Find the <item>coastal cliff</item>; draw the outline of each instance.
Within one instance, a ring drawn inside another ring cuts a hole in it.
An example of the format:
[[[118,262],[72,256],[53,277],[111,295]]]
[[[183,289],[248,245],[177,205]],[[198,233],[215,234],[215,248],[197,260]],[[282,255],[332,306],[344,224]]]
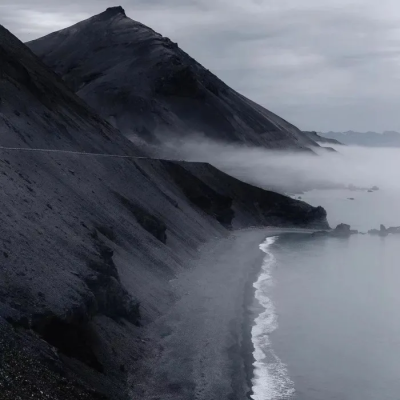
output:
[[[327,227],[325,211],[275,193],[262,190],[230,177],[207,164],[183,163],[142,158],[142,151],[93,111],[77,96],[26,47],[4,28],[0,26],[0,116],[1,136],[0,183],[2,188],[0,270],[0,390],[2,400],[35,397],[41,399],[129,399],[132,388],[141,384],[135,379],[138,366],[155,344],[150,341],[153,324],[168,313],[183,296],[171,283],[194,263],[202,244],[227,237],[232,230],[251,226],[286,225]]]

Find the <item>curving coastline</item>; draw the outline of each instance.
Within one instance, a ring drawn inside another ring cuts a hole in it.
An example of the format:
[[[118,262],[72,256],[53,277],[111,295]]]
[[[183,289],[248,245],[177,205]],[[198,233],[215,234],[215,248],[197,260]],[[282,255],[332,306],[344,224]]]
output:
[[[147,328],[149,350],[141,366],[142,373],[136,371],[135,379],[144,377],[141,387],[133,387],[130,398],[137,398],[145,392],[144,398],[153,398],[162,395],[164,399],[182,400],[192,398],[197,400],[224,399],[241,400],[250,398],[253,378],[254,348],[251,333],[254,317],[263,310],[255,304],[254,298],[255,290],[253,285],[260,273],[265,255],[260,249],[260,245],[269,237],[273,237],[283,233],[297,232],[311,233],[313,230],[264,228],[252,228],[234,231],[227,237],[206,243],[200,250],[197,259],[191,262],[189,268],[180,274],[171,282],[175,291],[180,297],[170,311]]]
[[[259,245],[269,233],[267,229],[244,229],[231,233],[228,237],[205,244],[201,249],[198,257],[187,271],[182,272],[172,283],[176,291],[181,297],[169,312],[148,328],[151,346],[160,350],[154,351],[151,357],[146,358],[142,369],[150,372],[151,376],[146,379],[145,393],[147,398],[163,394],[163,398],[208,400],[225,398],[242,400],[248,391],[247,372],[244,365],[243,358],[247,351],[243,351],[243,344],[249,342],[245,336],[243,306],[247,300],[245,287],[258,272],[264,255],[259,249]],[[139,392],[132,392],[131,397],[139,396]]]
[[[285,371],[285,367],[269,347],[268,336],[276,327],[273,305],[269,300],[256,293],[265,285],[269,287],[271,278],[270,269],[275,261],[269,247],[283,234],[292,234],[309,235],[315,232],[314,230],[291,228],[269,228],[266,232],[265,240],[258,246],[263,252],[263,260],[258,266],[251,270],[245,285],[245,292],[243,308],[244,312],[242,326],[242,356],[246,372],[246,381],[248,388],[246,397],[253,400],[264,399],[274,399],[279,393],[283,396],[287,396],[293,392],[292,384]],[[275,362],[275,370],[271,373],[261,361],[266,357],[270,357]],[[260,387],[264,381],[268,381],[268,387]]]

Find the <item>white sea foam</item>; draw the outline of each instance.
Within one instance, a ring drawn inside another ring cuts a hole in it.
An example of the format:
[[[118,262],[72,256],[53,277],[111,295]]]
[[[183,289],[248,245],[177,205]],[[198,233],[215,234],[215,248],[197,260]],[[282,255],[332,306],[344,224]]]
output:
[[[271,272],[276,260],[270,250],[270,246],[276,241],[277,237],[268,237],[264,243],[260,245],[260,249],[266,254],[263,264],[261,273],[256,283],[253,285],[256,290],[255,295],[263,310],[255,320],[252,330],[252,340],[255,349],[253,353],[255,361],[253,364],[254,368],[254,376],[252,380],[253,390],[252,399],[257,400],[274,400],[289,399],[293,397],[294,393],[294,385],[289,377],[287,369],[285,365],[277,356],[271,347],[269,336],[277,327],[277,319],[274,306],[269,297],[269,289],[273,283]]]

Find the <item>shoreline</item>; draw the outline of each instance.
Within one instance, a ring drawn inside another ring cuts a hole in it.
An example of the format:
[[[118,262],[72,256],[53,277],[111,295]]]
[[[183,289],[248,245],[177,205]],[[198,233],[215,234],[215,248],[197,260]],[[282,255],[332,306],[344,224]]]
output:
[[[265,255],[260,249],[260,245],[269,237],[292,232],[309,233],[314,230],[274,228],[249,228],[231,232],[228,237],[212,240],[199,249],[199,254],[187,270],[183,271],[176,279],[170,282],[179,298],[171,310],[148,328],[147,334],[153,350],[153,355],[143,361],[143,372],[146,378],[140,387],[132,388],[131,398],[153,399],[158,397],[172,400],[185,400],[192,398],[198,400],[242,400],[250,397],[252,389],[253,367],[254,360],[251,328],[254,321],[254,284],[261,269]]]
[[[253,285],[256,281],[261,271],[262,264],[258,267],[254,267],[250,272],[244,288],[243,308],[242,325],[242,336],[241,351],[246,377],[246,382],[248,389],[246,393],[246,398],[250,400],[253,393],[253,385],[252,381],[254,376],[254,365],[255,359],[253,354],[255,350],[255,347],[252,338],[252,329],[256,315],[254,308],[259,306],[260,313],[262,309],[260,304],[257,305],[255,297],[256,289]],[[268,238],[273,236],[267,236]]]
[[[262,272],[263,262],[258,267],[256,266],[250,271],[244,288],[242,326],[242,336],[241,351],[246,377],[246,382],[248,389],[246,396],[247,399],[252,400],[253,390],[253,381],[255,369],[254,364],[256,360],[254,356],[255,347],[253,342],[252,329],[259,314],[265,310],[263,308],[256,298],[256,289],[254,284]],[[278,239],[285,235],[290,234],[306,235],[310,234],[316,230],[299,229],[295,228],[291,229],[277,228],[269,228],[265,240],[270,237],[277,237]],[[265,254],[264,252],[263,260],[264,262]]]
[[[158,398],[180,400],[194,399],[199,400],[217,400],[221,399],[244,400],[248,391],[247,373],[244,364],[243,343],[251,343],[248,337],[241,337],[244,330],[243,320],[244,312],[243,308],[246,285],[259,270],[264,254],[259,250],[259,246],[271,232],[264,228],[251,228],[231,232],[229,237],[212,240],[201,248],[197,259],[171,283],[179,299],[168,313],[163,316],[147,329],[148,338],[154,351],[151,357],[143,360],[142,370],[146,373],[146,379],[140,387],[132,388],[131,397],[146,399]]]

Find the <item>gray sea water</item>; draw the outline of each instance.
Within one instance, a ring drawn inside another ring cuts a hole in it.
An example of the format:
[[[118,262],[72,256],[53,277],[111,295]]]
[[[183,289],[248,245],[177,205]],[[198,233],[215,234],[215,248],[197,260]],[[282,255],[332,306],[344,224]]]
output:
[[[349,239],[331,238],[312,238],[291,234],[269,239],[261,246],[266,254],[262,272],[255,286],[257,299],[263,307],[263,312],[256,318],[252,333],[255,349],[255,375],[253,380],[254,400],[296,399],[301,400],[400,400],[400,236],[379,237],[367,235],[357,235]],[[400,194],[381,191],[372,193],[339,191],[314,191],[303,196],[304,200],[314,205],[322,205],[327,209],[331,226],[341,222],[349,223],[355,228],[363,231],[379,227],[380,222],[390,226],[400,226]]]

